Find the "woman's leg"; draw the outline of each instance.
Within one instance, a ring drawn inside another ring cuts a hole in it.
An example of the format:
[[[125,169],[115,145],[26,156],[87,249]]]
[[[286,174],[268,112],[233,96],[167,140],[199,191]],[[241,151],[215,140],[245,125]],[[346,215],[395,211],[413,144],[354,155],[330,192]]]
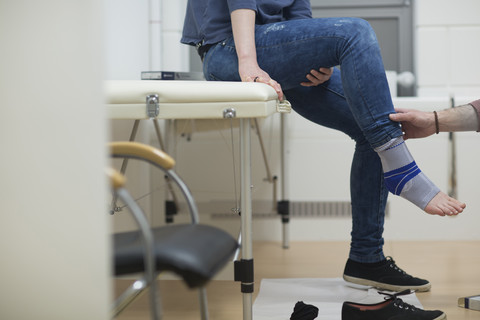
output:
[[[428,291],[431,286],[428,280],[413,277],[398,267],[393,259],[385,259],[383,251],[383,237],[385,210],[388,193],[384,183],[382,168],[379,156],[371,147],[355,121],[344,96],[338,70],[335,70],[329,81],[320,86],[314,87],[299,87],[284,91],[297,112],[314,122],[321,125],[344,132],[356,141],[355,151],[352,163],[350,184],[352,211],[352,226],[349,258],[346,263],[343,276],[345,280],[356,284],[373,286],[389,290],[409,289],[423,291]]]
[[[378,44],[374,32],[366,21],[355,18],[328,18],[318,19],[295,20],[260,26],[256,30],[257,58],[260,66],[286,90],[298,87],[299,83],[306,80],[305,76],[312,69],[340,65],[341,69],[343,86],[348,104],[355,119],[369,143],[381,157],[384,172],[388,173],[387,187],[391,192],[404,197],[429,213],[442,215],[455,214],[463,210],[464,205],[443,193],[419,170],[404,143],[399,125],[389,120],[388,115],[394,112]],[[208,80],[239,80],[233,39],[228,39],[210,50],[205,58],[204,72]]]
[[[351,243],[349,258],[355,261],[365,263],[372,263],[384,260],[383,247],[384,242],[383,233],[385,210],[388,193],[383,181],[383,173],[381,163],[377,154],[370,146],[354,119],[344,96],[338,69],[335,69],[331,79],[322,86],[314,87],[299,87],[284,91],[296,112],[308,119],[320,125],[344,132],[356,142],[355,150],[351,167],[350,184],[350,190],[352,209],[352,220]]]
[[[385,212],[388,191],[384,183],[381,161],[378,155],[371,147],[353,118],[344,96],[338,70],[335,69],[331,79],[322,85],[315,87],[299,87],[284,91],[297,112],[317,124],[342,131],[355,140],[356,144],[351,169],[350,187],[352,210],[352,226],[349,258],[345,266],[343,277],[345,281],[362,285],[373,286],[384,289],[396,291],[406,289],[422,291],[428,291],[431,286],[428,280],[415,277],[410,275],[397,266],[395,262],[391,257],[386,259],[383,252],[383,236]]]

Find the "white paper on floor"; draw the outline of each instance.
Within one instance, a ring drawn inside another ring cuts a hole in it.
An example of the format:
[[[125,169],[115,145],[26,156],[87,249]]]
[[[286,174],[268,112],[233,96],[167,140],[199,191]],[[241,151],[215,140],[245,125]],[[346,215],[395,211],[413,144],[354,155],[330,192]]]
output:
[[[350,285],[341,278],[291,278],[287,279],[262,279],[258,295],[253,305],[253,318],[256,320],[279,320],[283,319],[288,320],[293,312],[295,304],[299,301],[315,306],[320,309],[316,320],[341,320],[341,309],[344,301],[349,301],[367,304],[372,304],[384,301],[385,295],[378,294],[378,290],[370,288],[354,287]],[[400,296],[403,301],[420,308],[424,308],[414,293],[408,295]]]

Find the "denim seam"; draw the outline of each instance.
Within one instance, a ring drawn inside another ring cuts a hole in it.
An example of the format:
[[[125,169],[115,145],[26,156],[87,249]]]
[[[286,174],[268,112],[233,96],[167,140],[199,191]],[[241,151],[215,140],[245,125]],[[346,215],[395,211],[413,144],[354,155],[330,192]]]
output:
[[[334,39],[336,38],[348,42],[348,39],[340,36],[322,36],[320,37],[314,37],[302,39],[294,40],[295,41],[284,42],[280,44],[272,45],[269,46],[267,45],[260,46],[256,45],[256,49],[273,49],[287,45],[303,42],[312,40],[325,39]],[[232,49],[234,49],[237,47],[230,45],[226,45],[224,46]]]
[[[382,145],[395,138],[402,135],[402,133],[396,136],[392,136],[392,132],[386,131],[385,132],[386,138],[381,141],[377,142],[374,144],[372,144],[372,148],[377,148]],[[360,86],[360,81],[358,81],[357,75],[358,73],[357,68],[357,64],[355,63],[353,68],[355,73],[356,80],[355,82]],[[361,96],[362,101],[367,105],[369,105],[368,104],[364,97],[362,87],[357,87],[358,91],[362,93]],[[372,47],[376,43],[372,43],[367,47],[360,51],[358,52],[360,53]],[[373,120],[373,115],[371,112],[370,108],[368,108],[369,115]],[[379,127],[378,126],[375,121],[372,122],[376,125],[372,128],[368,128],[370,129],[374,129]]]

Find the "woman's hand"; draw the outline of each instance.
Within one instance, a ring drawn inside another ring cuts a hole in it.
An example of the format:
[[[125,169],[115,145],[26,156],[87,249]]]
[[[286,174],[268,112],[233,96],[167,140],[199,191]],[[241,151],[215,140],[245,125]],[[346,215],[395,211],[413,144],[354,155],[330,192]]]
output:
[[[309,87],[313,86],[317,86],[329,80],[333,72],[333,67],[331,68],[325,68],[321,67],[318,71],[312,69],[310,73],[306,75],[306,78],[310,81],[308,82],[301,82],[301,85]]]
[[[279,98],[279,100],[283,100],[284,97],[283,92],[279,83],[271,78],[268,73],[267,73],[260,68],[254,63],[249,64],[247,63],[239,63],[239,71],[240,77],[243,82],[251,82],[264,83],[272,87],[276,92]]]

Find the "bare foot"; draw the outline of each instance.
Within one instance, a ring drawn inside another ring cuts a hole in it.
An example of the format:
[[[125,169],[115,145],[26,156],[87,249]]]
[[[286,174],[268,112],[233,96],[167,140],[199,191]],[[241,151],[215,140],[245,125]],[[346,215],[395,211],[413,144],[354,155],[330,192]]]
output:
[[[428,213],[433,215],[448,216],[453,216],[457,215],[462,212],[466,208],[466,204],[459,201],[455,199],[440,191],[427,205],[424,210]]]

